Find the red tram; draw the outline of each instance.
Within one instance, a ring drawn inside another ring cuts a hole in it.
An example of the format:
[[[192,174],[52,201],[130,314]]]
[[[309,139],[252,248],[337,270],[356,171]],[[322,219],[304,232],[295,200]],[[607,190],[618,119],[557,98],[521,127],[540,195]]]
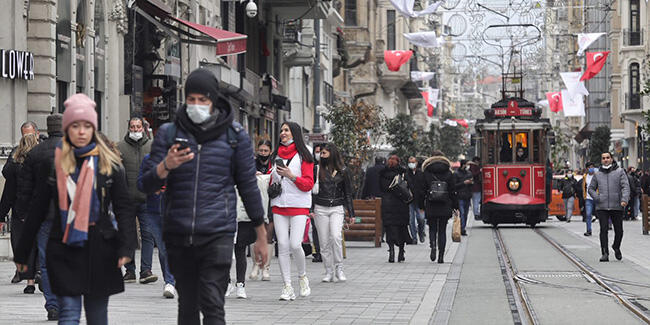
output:
[[[482,195],[481,218],[484,223],[496,226],[501,223],[524,223],[534,227],[537,223],[546,221],[548,212],[546,201],[546,166],[548,147],[548,138],[551,134],[551,125],[548,119],[540,118],[541,110],[532,103],[522,98],[511,98],[501,99],[484,112],[485,119],[478,120],[476,126],[476,138],[477,148],[483,165],[482,170],[483,190]]]

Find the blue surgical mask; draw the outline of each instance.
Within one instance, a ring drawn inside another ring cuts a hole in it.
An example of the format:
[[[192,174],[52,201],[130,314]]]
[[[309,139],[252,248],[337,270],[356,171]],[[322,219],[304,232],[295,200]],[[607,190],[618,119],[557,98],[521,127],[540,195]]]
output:
[[[210,118],[210,105],[200,105],[188,104],[186,111],[190,120],[196,124],[200,124],[204,122]]]
[[[589,167],[589,173],[593,173],[592,174],[595,172],[595,168],[591,167],[590,169]]]

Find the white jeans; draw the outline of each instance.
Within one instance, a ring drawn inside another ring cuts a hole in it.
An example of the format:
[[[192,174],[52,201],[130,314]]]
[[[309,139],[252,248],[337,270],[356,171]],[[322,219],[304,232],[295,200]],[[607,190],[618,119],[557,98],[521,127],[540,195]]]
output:
[[[274,227],[276,236],[278,243],[278,257],[281,274],[285,284],[291,285],[291,260],[290,255],[292,252],[299,275],[302,276],[306,274],[305,256],[302,245],[306,225],[307,215],[289,216],[274,214]]]
[[[343,260],[342,245],[342,228],[344,220],[344,211],[343,206],[328,207],[315,205],[314,211],[315,215],[314,220],[318,232],[323,264],[327,273],[332,273],[334,266],[342,265]]]

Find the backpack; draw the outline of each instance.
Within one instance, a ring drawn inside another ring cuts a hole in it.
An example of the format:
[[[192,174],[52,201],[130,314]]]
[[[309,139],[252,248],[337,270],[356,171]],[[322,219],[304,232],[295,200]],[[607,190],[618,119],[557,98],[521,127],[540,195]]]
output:
[[[445,202],[449,201],[449,195],[448,186],[447,182],[441,181],[433,174],[434,179],[431,183],[430,187],[426,193],[426,199],[430,202]]]
[[[569,180],[565,180],[563,186],[562,190],[563,196],[570,197],[574,196],[575,194],[575,189],[571,181]]]

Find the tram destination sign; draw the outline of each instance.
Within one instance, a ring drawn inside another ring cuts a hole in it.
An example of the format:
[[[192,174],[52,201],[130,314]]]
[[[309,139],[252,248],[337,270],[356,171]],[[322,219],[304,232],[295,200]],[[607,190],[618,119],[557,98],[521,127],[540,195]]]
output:
[[[0,49],[0,73],[1,78],[15,80],[15,79],[34,80],[34,57],[33,53],[24,51]]]
[[[517,101],[513,100],[508,103],[508,106],[505,108],[495,108],[494,113],[495,117],[518,116],[533,116],[533,108],[527,107],[519,107]]]

